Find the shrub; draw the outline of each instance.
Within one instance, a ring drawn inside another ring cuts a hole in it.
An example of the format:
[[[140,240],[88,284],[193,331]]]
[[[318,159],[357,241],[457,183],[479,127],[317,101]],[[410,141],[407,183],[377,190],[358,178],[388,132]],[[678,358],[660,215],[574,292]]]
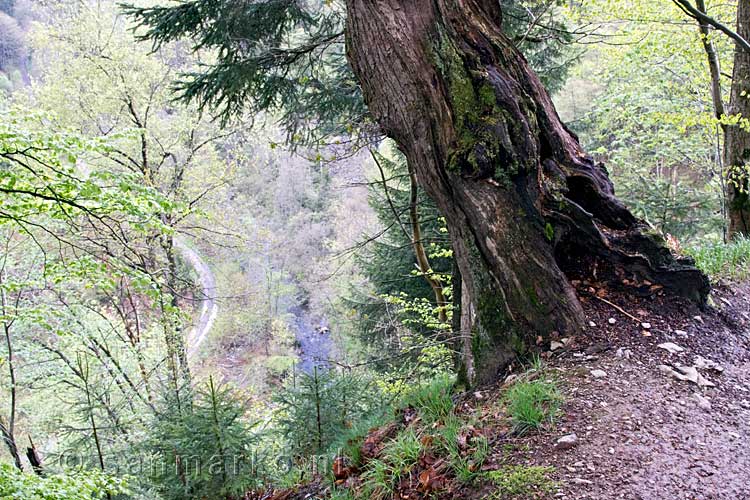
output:
[[[228,389],[217,387],[210,378],[205,388],[197,393],[191,408],[170,408],[156,420],[153,430],[146,443],[146,451],[154,455],[161,467],[150,468],[151,481],[165,500],[185,500],[189,499],[222,500],[229,496],[241,494],[259,483],[256,459],[259,436],[254,430],[255,425],[243,420],[244,408]]]
[[[311,374],[300,374],[288,381],[284,389],[275,395],[274,401],[277,405],[276,421],[279,431],[287,441],[293,453],[297,455],[310,455],[322,453],[338,441],[344,432],[352,427],[356,421],[364,419],[373,414],[379,413],[383,403],[374,384],[368,377],[352,373],[339,373],[335,370],[321,371],[316,367]]]
[[[514,384],[508,391],[505,397],[508,412],[513,422],[516,432],[523,433],[540,427],[546,423],[553,421],[559,409],[562,399],[554,383],[550,381],[521,381]]]

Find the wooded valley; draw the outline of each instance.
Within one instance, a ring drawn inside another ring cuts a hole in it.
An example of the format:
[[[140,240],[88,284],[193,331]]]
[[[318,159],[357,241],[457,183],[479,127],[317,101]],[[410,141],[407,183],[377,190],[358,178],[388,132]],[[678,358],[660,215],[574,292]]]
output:
[[[750,1],[694,0],[0,0],[0,498],[65,500],[520,499],[750,499],[750,27]]]

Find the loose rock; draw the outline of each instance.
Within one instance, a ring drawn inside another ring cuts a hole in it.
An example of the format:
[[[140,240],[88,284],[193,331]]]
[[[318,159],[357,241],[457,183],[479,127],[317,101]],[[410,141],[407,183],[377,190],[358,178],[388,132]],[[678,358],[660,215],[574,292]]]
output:
[[[721,374],[725,369],[717,363],[709,359],[704,358],[699,355],[695,357],[694,365],[699,369],[706,369],[715,371]]]
[[[592,485],[593,483],[592,481],[581,478],[572,478],[570,481],[575,484],[584,485]]]
[[[694,393],[693,398],[696,402],[698,407],[706,411],[710,411],[712,407],[711,402],[700,394],[698,393]]]
[[[550,351],[554,351],[560,349],[564,347],[564,345],[562,342],[556,341],[552,341],[550,345]]]
[[[664,349],[671,353],[672,354],[676,354],[684,351],[685,349],[682,347],[676,344],[670,342],[666,342],[658,345],[659,348]]]
[[[659,365],[659,370],[679,380],[692,382],[700,387],[714,387],[715,385],[700,374],[695,367],[682,366],[673,368],[666,365]]]
[[[595,378],[601,378],[606,377],[607,373],[604,371],[599,369],[595,369],[590,372],[591,376],[593,376]]]
[[[555,444],[555,448],[561,450],[566,450],[571,448],[575,446],[578,441],[577,434],[573,433],[560,437]]]

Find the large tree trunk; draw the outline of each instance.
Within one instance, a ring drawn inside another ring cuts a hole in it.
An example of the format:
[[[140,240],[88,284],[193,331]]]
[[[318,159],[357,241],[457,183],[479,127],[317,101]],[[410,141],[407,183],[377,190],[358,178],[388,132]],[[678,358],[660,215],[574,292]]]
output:
[[[725,163],[727,170],[727,198],[729,221],[727,236],[731,240],[740,235],[750,236],[750,198],[748,194],[748,173],[750,166],[750,121],[750,85],[750,53],[738,44],[735,48],[734,64],[729,111],[730,115],[740,115],[746,122],[726,127],[725,153]],[[750,40],[750,2],[741,0],[738,4],[737,19],[737,33],[746,40]]]
[[[555,331],[563,335],[579,333],[583,327],[583,310],[565,272],[584,272],[619,284],[624,278],[663,285],[667,290],[704,304],[709,289],[708,280],[687,261],[674,258],[658,236],[615,198],[606,170],[582,150],[575,135],[562,124],[545,89],[522,56],[501,32],[501,11],[497,0],[348,0],[347,53],[371,111],[385,133],[396,141],[417,173],[418,180],[446,218],[465,290],[475,312],[473,350],[477,382],[489,381],[521,351]]]

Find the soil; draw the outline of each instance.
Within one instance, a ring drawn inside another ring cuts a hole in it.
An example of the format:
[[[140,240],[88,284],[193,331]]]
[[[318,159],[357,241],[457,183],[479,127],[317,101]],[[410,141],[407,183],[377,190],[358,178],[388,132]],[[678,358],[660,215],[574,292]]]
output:
[[[559,380],[566,399],[561,420],[553,431],[518,440],[514,443],[515,455],[510,461],[553,466],[560,488],[553,498],[572,499],[674,499],[697,500],[720,499],[750,499],[750,285],[716,286],[712,294],[713,306],[702,311],[689,303],[660,296],[637,298],[630,294],[596,298],[597,290],[581,282],[579,289],[588,318],[593,324],[584,337],[568,341],[565,348],[550,354],[548,364]],[[659,365],[693,365],[696,355],[717,362],[725,371],[698,370],[716,386],[701,388],[691,382],[678,380],[660,370]],[[557,450],[554,446],[558,437],[572,433],[577,435],[579,444],[568,450]],[[670,341],[686,350],[674,354],[657,346]],[[699,406],[697,394],[710,401],[710,409]],[[603,370],[607,375],[598,379],[591,375],[591,370]],[[630,318],[610,304],[616,305],[639,320]],[[651,324],[646,330],[641,323]]]

